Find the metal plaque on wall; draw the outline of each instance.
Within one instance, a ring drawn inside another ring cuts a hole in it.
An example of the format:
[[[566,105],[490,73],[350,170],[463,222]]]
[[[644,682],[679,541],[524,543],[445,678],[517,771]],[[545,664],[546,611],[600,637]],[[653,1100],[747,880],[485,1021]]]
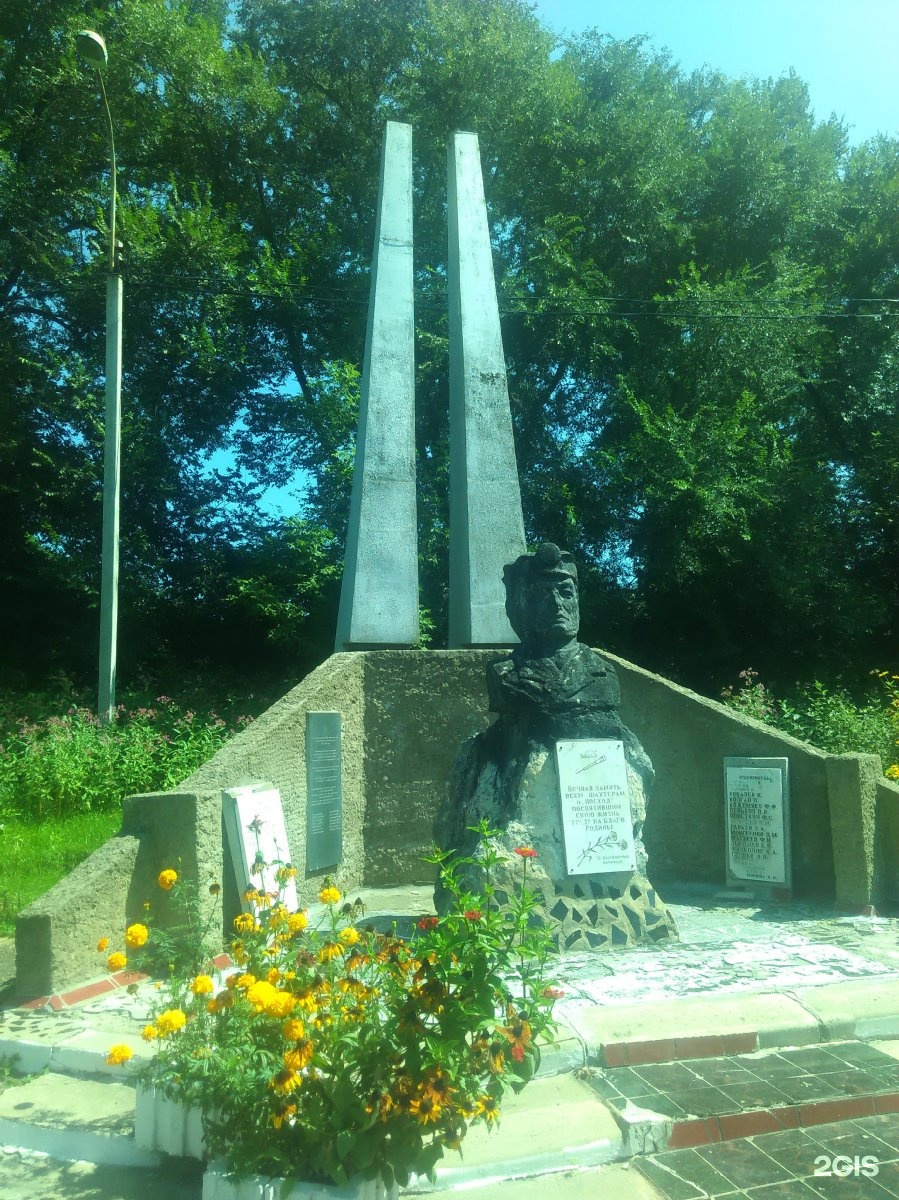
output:
[[[306,712],[307,824],[306,853],[307,872],[338,865],[342,859],[342,775],[341,752],[341,714],[337,712]]]
[[[726,863],[728,884],[759,884],[779,888],[790,888],[792,883],[790,841],[789,773],[787,758],[724,757],[725,795]]]

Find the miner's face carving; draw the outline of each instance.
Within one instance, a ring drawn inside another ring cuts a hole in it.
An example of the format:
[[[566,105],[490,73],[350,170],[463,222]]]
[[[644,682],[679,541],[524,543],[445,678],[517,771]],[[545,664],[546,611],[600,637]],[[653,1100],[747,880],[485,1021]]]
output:
[[[520,585],[510,618],[514,629],[523,642],[557,648],[575,639],[579,628],[579,609],[577,583],[570,575],[550,575],[540,574]]]

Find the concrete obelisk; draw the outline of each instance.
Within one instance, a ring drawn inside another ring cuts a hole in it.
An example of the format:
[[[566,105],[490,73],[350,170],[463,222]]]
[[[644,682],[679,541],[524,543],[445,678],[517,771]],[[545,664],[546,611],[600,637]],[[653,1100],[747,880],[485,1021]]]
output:
[[[417,534],[415,479],[414,340],[411,126],[388,121],[383,140],[380,185],[354,473],[335,650],[408,647],[417,643],[419,634]]]
[[[451,139],[448,158],[450,401],[450,495],[449,648],[514,645],[519,642],[506,617],[502,567],[526,552],[526,547],[503,350],[477,134],[457,131]]]

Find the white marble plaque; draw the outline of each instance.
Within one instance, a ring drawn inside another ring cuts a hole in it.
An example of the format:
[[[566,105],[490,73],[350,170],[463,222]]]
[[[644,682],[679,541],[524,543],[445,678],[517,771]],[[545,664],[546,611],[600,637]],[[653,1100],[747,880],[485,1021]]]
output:
[[[287,866],[291,862],[280,792],[266,783],[229,789],[223,792],[223,812],[226,835],[230,850],[239,892],[251,889],[275,894],[280,892],[282,901],[291,912],[297,910],[298,902],[295,882],[291,880],[282,885],[275,879],[278,866]],[[242,901],[243,909],[255,911],[256,905]],[[261,869],[256,868],[259,863],[264,864]]]
[[[729,876],[737,880],[785,885],[790,882],[788,847],[787,807],[785,782],[786,759],[766,763],[754,760],[725,759],[725,798],[727,866]]]
[[[556,741],[556,755],[567,871],[570,875],[631,871],[636,865],[631,809],[623,742],[605,739],[579,739]]]

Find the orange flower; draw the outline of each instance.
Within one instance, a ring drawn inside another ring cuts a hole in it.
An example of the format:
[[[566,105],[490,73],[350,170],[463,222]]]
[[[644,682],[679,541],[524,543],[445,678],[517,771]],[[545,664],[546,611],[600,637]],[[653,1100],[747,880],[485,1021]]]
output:
[[[106,1059],[106,1063],[111,1066],[122,1065],[128,1062],[133,1056],[133,1051],[126,1044],[118,1044],[111,1047]]]
[[[107,957],[107,968],[111,971],[118,971],[123,969],[127,963],[127,959],[125,954],[121,952],[114,952]]]
[[[109,945],[109,937],[101,937],[98,942],[96,948],[98,952],[102,952],[107,950]]]
[[[524,859],[537,858],[537,851],[529,847],[515,847],[513,852],[517,855]]]
[[[125,940],[126,946],[130,949],[137,949],[145,945],[148,940],[149,932],[146,926],[142,924],[133,924],[127,928],[125,935]]]
[[[178,880],[178,876],[177,872],[171,869],[165,869],[159,873],[157,881],[159,886],[162,890],[169,891]]]

